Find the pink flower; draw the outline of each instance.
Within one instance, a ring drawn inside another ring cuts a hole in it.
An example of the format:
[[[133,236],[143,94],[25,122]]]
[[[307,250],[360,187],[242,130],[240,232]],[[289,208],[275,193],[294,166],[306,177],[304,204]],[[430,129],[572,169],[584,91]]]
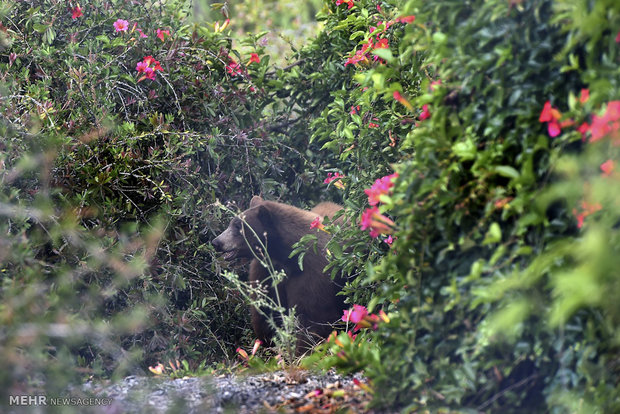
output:
[[[605,136],[620,129],[620,101],[612,101],[608,103],[605,113],[603,116],[592,115],[592,123],[590,129],[592,138],[591,139],[591,143],[601,139]]]
[[[350,322],[357,324],[362,321],[364,317],[368,315],[368,312],[366,307],[360,305],[354,304],[352,311],[344,310],[344,313],[341,321]]]
[[[317,216],[311,223],[310,226],[311,229],[316,229],[314,228],[321,229],[324,227],[321,221],[321,218]]]
[[[146,79],[155,80],[155,70],[152,69],[154,68],[146,68],[144,71],[144,78]]]
[[[169,38],[171,36],[169,30],[162,30],[158,28],[156,31],[156,35],[162,42],[165,40],[165,36],[166,34]]]
[[[142,61],[139,61],[136,66],[136,70],[140,73],[144,73],[148,67],[148,65],[146,62]]]
[[[261,344],[262,346],[262,342],[260,339],[256,339],[253,346],[251,353],[252,356],[254,356],[258,350],[260,346]]]
[[[216,33],[221,32],[227,28],[230,23],[230,19],[226,19],[223,24],[219,25],[221,24],[218,22],[216,22],[214,26],[214,30]]]
[[[559,124],[554,120],[548,123],[548,133],[550,137],[554,137],[558,136],[561,132],[561,129]]]
[[[381,195],[388,195],[391,191],[394,184],[392,180],[398,177],[398,173],[394,173],[376,180],[372,186],[368,189],[363,190],[368,197],[369,204],[373,206],[377,205],[380,201]]]
[[[147,64],[149,67],[152,63],[153,65],[153,70],[159,71],[163,71],[162,67],[160,66],[160,62],[156,60],[151,56],[147,56],[143,58],[143,61],[147,63]]]
[[[164,368],[163,364],[159,363],[154,367],[150,366],[149,365],[149,370],[153,373],[157,375],[161,375],[163,373],[164,369]]]
[[[248,361],[249,360],[249,356],[245,350],[240,347],[239,346],[236,350],[236,351],[239,355],[244,361]]]
[[[360,227],[362,231],[363,230],[369,229],[371,237],[376,238],[380,234],[389,234],[393,233],[394,228],[395,224],[392,220],[385,216],[379,213],[377,206],[370,208],[365,210],[361,217]]]
[[[579,100],[582,105],[584,104],[588,101],[589,97],[589,89],[581,89],[580,96]]]
[[[324,184],[329,184],[333,182],[335,187],[341,190],[345,188],[345,183],[340,179],[345,177],[341,174],[337,172],[335,173],[328,173],[327,177],[324,181]]]
[[[615,164],[613,160],[609,159],[600,166],[600,168],[603,172],[604,177],[605,176],[610,176],[614,169],[615,168]]]
[[[249,62],[247,63],[249,64],[254,62],[256,63],[260,63],[260,58],[257,53],[251,53]]]
[[[160,62],[156,60],[151,56],[147,56],[143,58],[143,61],[137,63],[136,68],[137,73],[143,73],[144,75],[137,80],[140,82],[145,79],[155,80],[155,71],[163,71],[162,67],[160,66]]]
[[[141,38],[147,38],[149,37],[145,34],[143,32],[140,28],[135,29],[137,30],[140,35]]]
[[[430,87],[431,91],[433,91],[437,89],[441,84],[442,83],[440,79],[433,81],[430,83]]]
[[[617,43],[620,43],[620,31],[619,31],[615,39],[616,44]]]
[[[128,28],[128,22],[125,20],[119,19],[113,24],[116,32],[126,32]]]
[[[83,16],[82,10],[79,5],[71,9],[72,15],[72,19],[75,20],[78,18]]]
[[[385,243],[391,246],[394,240],[392,236],[390,234],[384,241]]]
[[[425,120],[430,118],[431,117],[431,113],[430,112],[427,104],[423,105],[421,114],[419,115],[419,119],[421,120]]]

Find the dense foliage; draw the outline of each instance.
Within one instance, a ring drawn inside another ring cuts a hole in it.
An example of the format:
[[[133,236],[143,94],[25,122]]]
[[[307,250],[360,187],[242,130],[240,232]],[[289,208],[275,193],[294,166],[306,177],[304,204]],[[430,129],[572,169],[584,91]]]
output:
[[[349,54],[356,71],[351,77],[358,87],[332,93],[333,102],[314,124],[314,138],[326,141],[325,147],[339,150],[345,175],[369,188],[367,202],[373,201],[372,180],[388,174],[390,163],[399,176],[393,188],[384,185],[377,213],[390,214],[396,228],[390,254],[366,260],[366,272],[356,283],[377,285],[369,307],[381,304],[390,311],[390,323],[380,323],[370,346],[341,333],[338,343],[330,345],[331,363],[352,369],[364,369],[376,388],[376,403],[414,408],[433,406],[470,407],[480,411],[505,407],[518,412],[529,409],[558,411],[611,412],[618,410],[617,307],[618,288],[617,255],[617,176],[612,172],[616,161],[618,80],[618,6],[603,2],[412,2],[393,15],[385,4],[357,2],[337,24],[331,34],[354,39],[363,27],[377,26],[370,36],[366,31],[359,46],[388,37],[389,49],[372,52],[385,62],[373,63]],[[359,213],[366,206],[364,193],[355,188],[350,197]],[[367,133],[349,108],[378,125]],[[354,250],[343,255],[343,262],[364,261]],[[415,23],[399,28],[398,20],[415,14]],[[389,146],[388,138],[396,140],[397,151]],[[388,25],[387,34],[375,34]]]
[[[211,23],[193,22],[190,1],[132,2],[96,0],[81,6],[50,0],[5,3],[0,11],[1,138],[0,173],[0,261],[2,265],[0,354],[7,365],[1,380],[6,392],[70,372],[99,375],[184,358],[190,368],[230,358],[237,346],[253,343],[247,328],[247,304],[220,275],[221,265],[207,241],[224,228],[230,216],[220,205],[244,208],[253,193],[304,207],[324,198],[345,204],[344,221],[330,226],[330,270],[348,275],[347,302],[358,305],[345,315],[347,332],[330,338],[314,358],[323,365],[365,371],[378,405],[416,409],[445,407],[483,411],[614,412],[620,410],[618,205],[620,201],[617,170],[620,111],[620,7],[613,1],[421,1],[327,0],[318,15],[322,31],[285,59],[268,57],[264,33],[240,38],[239,31],[263,27],[249,19],[244,29],[234,21],[252,14],[241,9],[210,12]],[[254,11],[260,20],[272,9]]]
[[[231,26],[223,17],[216,23],[192,23],[191,2],[169,1],[164,5],[146,2],[95,1],[80,5],[54,1],[5,2],[1,12],[2,134],[0,164],[2,204],[2,267],[2,360],[6,362],[2,389],[6,392],[30,379],[62,388],[64,381],[45,381],[71,372],[89,375],[143,369],[160,361],[187,359],[190,367],[229,359],[238,345],[250,342],[247,305],[220,274],[220,266],[208,241],[225,228],[230,217],[221,205],[245,207],[251,194],[311,201],[312,176],[302,174],[308,162],[306,130],[294,136],[282,134],[296,110],[274,102],[275,76],[258,35],[242,39],[244,55],[232,47]],[[78,371],[65,370],[70,364],[79,367]]]

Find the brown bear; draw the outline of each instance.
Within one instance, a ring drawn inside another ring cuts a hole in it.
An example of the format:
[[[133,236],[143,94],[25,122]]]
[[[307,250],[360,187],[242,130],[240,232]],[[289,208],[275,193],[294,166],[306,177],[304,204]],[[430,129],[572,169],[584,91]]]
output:
[[[276,292],[271,286],[271,274],[265,264],[271,262],[274,270],[283,270],[286,276],[277,287],[277,292],[281,305],[287,310],[294,307],[297,318],[301,329],[297,337],[297,352],[303,351],[322,338],[326,338],[334,328],[330,325],[341,317],[345,308],[343,297],[337,294],[342,287],[343,281],[338,277],[334,280],[322,271],[327,264],[325,247],[331,236],[326,232],[311,228],[311,223],[318,217],[332,216],[343,207],[329,202],[320,203],[309,212],[286,204],[264,200],[258,196],[253,196],[249,209],[232,219],[227,229],[213,240],[212,244],[216,251],[221,252],[226,260],[242,258],[250,258],[249,281],[254,286],[260,284],[266,287],[269,296],[276,301]],[[258,338],[269,344],[274,333],[265,316],[278,318],[267,310],[251,308],[252,326]],[[303,271],[299,265],[297,256],[289,258],[293,245],[303,236],[310,233],[315,234],[317,238],[316,249],[309,247],[303,258]]]

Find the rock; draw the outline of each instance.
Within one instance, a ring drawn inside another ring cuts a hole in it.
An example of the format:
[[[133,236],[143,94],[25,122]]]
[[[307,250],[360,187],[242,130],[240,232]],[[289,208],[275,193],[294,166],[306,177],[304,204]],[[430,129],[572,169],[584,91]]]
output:
[[[129,376],[115,384],[107,385],[88,383],[82,387],[82,392],[97,397],[107,397],[111,399],[111,405],[96,407],[95,413],[164,413],[168,411],[190,413],[221,413],[230,411],[240,413],[252,413],[269,411],[290,412],[297,408],[312,409],[313,404],[317,404],[317,410],[326,405],[348,408],[346,404],[356,404],[352,412],[357,412],[371,398],[354,385],[354,376],[341,376],[332,371],[322,374],[297,370],[289,372],[281,371],[248,376],[230,376],[185,378],[177,379]],[[362,380],[362,376],[356,375],[356,380]]]

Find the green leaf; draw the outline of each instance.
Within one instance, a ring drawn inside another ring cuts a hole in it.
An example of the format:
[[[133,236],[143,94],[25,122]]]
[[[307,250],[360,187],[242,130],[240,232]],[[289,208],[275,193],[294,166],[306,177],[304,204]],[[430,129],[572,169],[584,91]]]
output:
[[[475,145],[469,136],[465,142],[461,142],[455,143],[452,147],[452,151],[462,160],[471,160],[475,159],[477,150]]]
[[[39,23],[35,23],[33,24],[33,28],[36,32],[40,33],[44,33],[47,30],[49,26],[44,24]]]
[[[500,242],[502,238],[502,234],[501,229],[498,223],[494,222],[490,225],[490,226],[488,230],[482,243],[484,245],[486,245],[495,243]]]
[[[379,57],[389,63],[395,62],[394,61],[394,57],[390,49],[388,48],[383,48],[381,49],[377,49],[372,52],[375,55]]]
[[[95,37],[95,39],[103,43],[109,44],[110,43],[110,39],[105,35],[99,35]]]
[[[519,176],[519,172],[514,168],[510,166],[496,166],[494,169],[495,172],[502,176],[515,179],[520,177]]]

